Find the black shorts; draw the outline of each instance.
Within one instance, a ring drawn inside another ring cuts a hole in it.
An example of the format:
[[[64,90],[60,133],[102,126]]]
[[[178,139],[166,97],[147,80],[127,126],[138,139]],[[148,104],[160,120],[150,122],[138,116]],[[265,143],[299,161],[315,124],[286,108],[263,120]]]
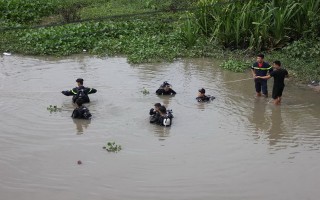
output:
[[[274,99],[278,99],[276,98],[281,97],[284,89],[284,86],[274,86],[273,89],[272,94],[272,98]]]

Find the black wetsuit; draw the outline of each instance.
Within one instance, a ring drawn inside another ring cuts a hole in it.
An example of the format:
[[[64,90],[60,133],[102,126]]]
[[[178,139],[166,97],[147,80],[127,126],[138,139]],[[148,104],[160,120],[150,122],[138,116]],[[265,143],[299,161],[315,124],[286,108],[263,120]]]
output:
[[[161,114],[156,122],[156,124],[157,124],[161,126],[171,126],[172,122],[172,120],[173,116],[171,112],[166,112],[168,113],[164,116],[161,116]],[[165,120],[170,120],[168,125],[165,125]]]
[[[150,109],[149,115],[151,115],[150,118],[150,123],[155,123],[159,120],[160,114],[160,113],[152,108],[153,109]]]
[[[204,95],[203,97],[198,97],[195,99],[199,102],[207,102],[212,100],[216,98],[215,97],[208,95],[209,96]]]
[[[177,93],[172,89],[170,88],[167,92],[165,89],[161,88],[159,88],[156,92],[157,95],[174,95]]]
[[[274,71],[269,75],[274,78],[274,83],[273,87],[272,96],[273,99],[277,99],[277,98],[282,96],[282,92],[283,92],[285,86],[284,81],[285,77],[288,76],[288,73],[286,69],[283,69],[281,68]]]
[[[96,93],[97,91],[97,90],[93,88],[89,88],[82,86],[71,89],[72,90],[67,91],[62,91],[62,94],[69,96],[73,95],[73,96],[72,100],[74,104],[75,103],[77,99],[81,98],[83,101],[83,103],[89,103],[90,101],[89,97],[87,96],[90,94]]]
[[[81,106],[79,107],[74,109],[74,110],[71,116],[72,118],[83,119],[91,119],[92,116],[88,109],[88,108],[85,107],[85,106]]]

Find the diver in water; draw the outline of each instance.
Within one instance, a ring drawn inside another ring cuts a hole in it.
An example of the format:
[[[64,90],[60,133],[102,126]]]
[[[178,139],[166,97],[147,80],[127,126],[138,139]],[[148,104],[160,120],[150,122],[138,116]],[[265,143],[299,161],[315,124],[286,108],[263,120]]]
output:
[[[207,102],[215,99],[215,98],[214,96],[206,95],[205,94],[205,90],[206,89],[202,88],[198,90],[198,96],[196,98],[197,101],[200,102]]]
[[[171,126],[172,122],[173,115],[172,114],[172,110],[168,110],[163,106],[162,105],[159,109],[160,117],[159,117],[157,122],[156,123],[161,126]]]
[[[150,117],[150,123],[155,123],[159,120],[160,114],[159,109],[161,106],[161,104],[160,103],[156,103],[155,105],[154,103],[155,108],[151,108],[149,113]]]
[[[90,101],[89,97],[87,96],[90,94],[96,93],[97,91],[96,89],[92,88],[88,88],[83,86],[83,81],[85,81],[81,78],[78,78],[76,81],[78,86],[68,91],[62,91],[61,93],[67,96],[69,96],[73,95],[73,96],[72,100],[74,104],[77,100],[78,99],[82,99],[83,101],[83,103],[89,103]]]
[[[169,83],[165,81],[159,88],[160,89],[156,90],[156,94],[159,95],[174,95],[177,93],[171,88],[171,84],[169,84]]]
[[[83,100],[81,99],[77,99],[76,103],[77,107],[77,108],[74,109],[72,114],[71,116],[72,118],[83,119],[91,119],[92,116],[87,107],[83,106]]]

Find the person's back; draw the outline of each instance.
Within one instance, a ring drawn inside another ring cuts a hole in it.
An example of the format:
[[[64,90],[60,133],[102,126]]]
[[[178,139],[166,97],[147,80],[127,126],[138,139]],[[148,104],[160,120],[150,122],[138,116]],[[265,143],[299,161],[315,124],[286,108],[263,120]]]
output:
[[[81,104],[83,104],[83,100],[82,99],[78,99],[76,102],[76,103],[78,107],[74,109],[74,110],[71,116],[72,118],[81,119],[91,119],[92,116],[88,108],[83,105]]]
[[[286,84],[284,84],[284,81],[286,77],[287,75],[288,77],[288,71],[286,69],[280,68],[275,70],[269,75],[274,78],[274,86],[277,87],[282,87]]]
[[[89,96],[87,95],[92,94],[97,92],[97,90],[93,88],[84,87],[83,84],[83,79],[80,78],[76,80],[78,87],[76,87],[68,91],[69,90],[60,92],[67,96],[73,96],[72,99],[73,103],[75,103],[78,99],[82,99],[83,101],[83,103],[89,103],[90,101]]]

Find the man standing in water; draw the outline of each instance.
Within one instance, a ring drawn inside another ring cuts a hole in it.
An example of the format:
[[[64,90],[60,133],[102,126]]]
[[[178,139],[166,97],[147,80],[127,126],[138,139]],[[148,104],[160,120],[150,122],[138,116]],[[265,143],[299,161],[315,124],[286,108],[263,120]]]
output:
[[[285,78],[288,77],[288,73],[286,69],[281,68],[281,62],[279,61],[275,61],[273,62],[273,66],[275,69],[274,71],[269,74],[271,75],[265,76],[258,76],[256,77],[265,80],[269,79],[272,77],[274,78],[274,82],[272,94],[272,98],[274,99],[274,104],[276,105],[280,105],[281,101],[282,93],[284,89],[285,86],[284,81]]]
[[[258,54],[257,57],[257,62],[253,63],[252,67],[251,68],[252,74],[255,82],[256,96],[261,96],[261,90],[263,95],[263,96],[268,97],[267,80],[267,79],[256,78],[262,76],[266,76],[269,70],[269,74],[273,71],[271,66],[266,62],[264,62],[264,55],[262,54]]]
[[[82,99],[83,103],[89,103],[90,101],[88,94],[96,93],[97,91],[96,89],[92,88],[88,88],[83,86],[83,81],[85,81],[81,78],[78,78],[76,81],[78,86],[68,91],[62,91],[61,93],[67,96],[72,96],[74,97],[72,99],[74,104],[78,99]]]

